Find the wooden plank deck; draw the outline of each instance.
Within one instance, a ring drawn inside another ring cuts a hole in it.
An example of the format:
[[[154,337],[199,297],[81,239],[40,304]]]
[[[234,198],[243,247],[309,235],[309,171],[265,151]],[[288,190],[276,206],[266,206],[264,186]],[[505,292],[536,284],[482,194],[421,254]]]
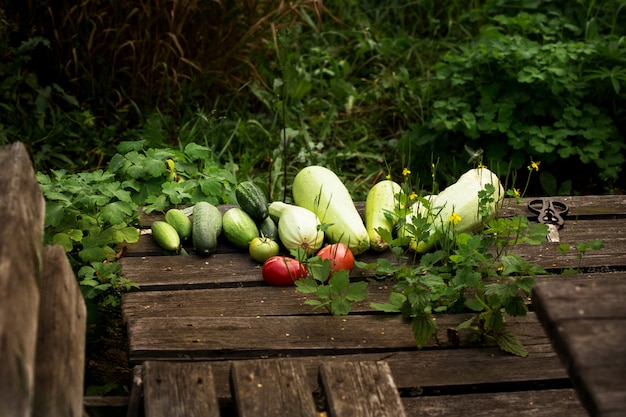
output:
[[[354,383],[355,371],[338,370],[344,364],[362,364],[363,369],[372,369],[373,364],[388,367],[389,375],[406,416],[490,416],[502,414],[544,416],[586,416],[588,412],[576,393],[573,380],[534,311],[523,317],[509,319],[510,327],[530,353],[524,358],[509,355],[492,346],[476,346],[463,337],[450,337],[447,329],[463,322],[467,315],[437,315],[439,334],[421,350],[416,349],[409,324],[396,315],[383,314],[370,308],[369,302],[386,302],[390,289],[386,282],[368,282],[369,296],[365,302],[355,304],[349,317],[334,317],[303,304],[307,297],[292,288],[269,287],[261,280],[260,267],[245,254],[221,242],[217,253],[208,258],[192,256],[164,256],[149,236],[142,236],[138,244],[130,245],[121,261],[124,275],[139,284],[140,290],[124,295],[122,309],[129,340],[129,359],[133,365],[145,365],[144,376],[158,363],[194,364],[196,370],[205,369],[203,382],[209,374],[221,412],[244,412],[238,389],[246,384],[241,370],[259,363],[280,363],[288,359],[287,367],[273,376],[277,382],[297,369],[298,376],[293,385],[312,394],[316,409],[331,417],[343,415],[324,394],[332,384],[327,367],[335,366],[334,376],[344,376]],[[605,243],[603,249],[586,253],[581,262],[574,250],[559,253],[555,242],[533,247],[520,246],[515,252],[554,273],[536,278],[539,285],[546,283],[563,284],[573,280],[590,283],[626,281],[626,199],[619,196],[562,197],[570,207],[565,226],[560,230],[561,242],[573,244],[601,238]],[[501,215],[529,214],[525,206],[507,202]],[[372,276],[361,271],[353,271],[353,280],[366,280]],[[564,268],[581,269],[578,275],[557,275]],[[359,260],[372,261],[381,255],[366,253]],[[158,216],[143,216],[145,228]],[[341,385],[346,391],[351,385],[344,380]],[[365,388],[371,394],[376,384]]]

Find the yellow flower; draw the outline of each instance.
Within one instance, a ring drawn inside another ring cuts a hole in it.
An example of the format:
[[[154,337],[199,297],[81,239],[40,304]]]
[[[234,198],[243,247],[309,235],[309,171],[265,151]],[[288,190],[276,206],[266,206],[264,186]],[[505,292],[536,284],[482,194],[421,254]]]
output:
[[[487,168],[486,164],[485,166],[481,161],[478,165],[478,168]]]
[[[409,200],[415,200],[417,198],[417,194],[415,192],[411,192],[409,196]]]
[[[539,169],[540,161],[532,161],[531,159],[531,164],[527,167],[529,171],[535,170],[536,171],[540,170]]]
[[[448,221],[454,223],[452,224],[456,225],[463,219],[455,212],[453,212],[451,216],[448,219]]]
[[[515,188],[513,188],[513,192],[515,196],[516,197],[520,197],[521,194],[520,193],[519,189]]]
[[[390,173],[388,173],[385,178],[388,180],[392,180],[390,179],[392,178]]]
[[[410,169],[406,168],[404,168],[402,172],[402,175],[406,177],[407,176],[411,174],[411,173]]]

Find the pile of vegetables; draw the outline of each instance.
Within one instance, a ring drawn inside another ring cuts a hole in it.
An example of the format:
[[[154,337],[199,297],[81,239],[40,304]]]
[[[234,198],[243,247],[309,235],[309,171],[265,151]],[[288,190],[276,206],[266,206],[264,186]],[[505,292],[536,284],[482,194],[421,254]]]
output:
[[[191,240],[197,255],[209,256],[217,250],[218,236],[223,235],[234,247],[248,251],[253,260],[263,264],[262,277],[268,284],[281,286],[290,285],[307,275],[306,258],[328,259],[331,265],[331,272],[353,269],[355,257],[369,250],[380,252],[387,250],[392,239],[400,239],[401,244],[416,253],[424,253],[434,248],[441,239],[451,234],[478,230],[485,220],[495,216],[503,201],[505,191],[496,175],[484,167],[469,170],[455,183],[436,195],[423,197],[408,205],[406,198],[401,198],[402,186],[391,180],[383,180],[372,187],[366,198],[364,219],[359,213],[348,190],[335,173],[323,166],[308,166],[298,172],[293,181],[293,205],[278,201],[268,202],[267,195],[254,183],[246,180],[235,188],[238,205],[230,208],[222,214],[218,208],[207,202],[198,203],[192,209],[190,219],[189,210],[171,209],[166,213],[164,221],[155,221],[152,226],[153,239],[166,251],[180,252],[183,242]],[[479,206],[479,196],[490,204]],[[299,259],[294,258],[293,253],[305,254]]]

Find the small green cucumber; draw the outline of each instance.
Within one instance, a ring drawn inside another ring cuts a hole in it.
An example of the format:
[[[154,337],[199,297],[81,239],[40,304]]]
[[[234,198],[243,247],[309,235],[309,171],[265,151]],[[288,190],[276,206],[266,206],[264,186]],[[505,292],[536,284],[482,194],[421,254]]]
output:
[[[243,249],[247,249],[250,241],[259,235],[259,231],[257,226],[252,217],[239,207],[233,207],[226,211],[223,216],[223,228],[224,234],[227,240],[237,247]]]
[[[207,202],[199,202],[193,207],[192,230],[192,240],[197,254],[207,256],[215,252],[217,248],[217,239],[222,229],[222,215],[218,208]]]
[[[272,240],[277,241],[279,238],[278,232],[278,228],[275,221],[268,215],[259,225],[259,230],[262,235],[263,236]]]
[[[180,209],[171,209],[166,212],[165,217],[165,221],[174,227],[174,228],[178,233],[182,241],[187,240],[191,237],[192,233],[192,223],[188,216]]]
[[[263,191],[258,185],[251,181],[245,181],[238,184],[235,190],[237,201],[240,207],[251,217],[256,221],[263,221],[268,215],[268,202],[266,194]]]
[[[178,233],[174,227],[165,221],[159,221],[161,220],[152,222],[151,229],[153,238],[158,245],[162,248],[168,251],[176,251],[179,249],[181,242],[180,237]]]

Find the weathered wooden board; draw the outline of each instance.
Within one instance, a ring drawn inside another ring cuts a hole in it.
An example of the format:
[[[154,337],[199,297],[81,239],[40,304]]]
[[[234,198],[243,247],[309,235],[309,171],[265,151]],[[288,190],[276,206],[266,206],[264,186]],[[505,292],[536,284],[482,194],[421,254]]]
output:
[[[279,416],[302,417],[317,417],[316,409],[311,388],[306,379],[306,372],[302,363],[288,360],[253,360],[234,362],[231,367],[231,380],[232,394],[239,417],[268,417]]]
[[[232,359],[292,355],[357,353],[371,351],[415,350],[415,344],[409,323],[397,315],[354,315],[339,317],[325,316],[286,316],[224,317],[207,318],[203,317],[150,317],[131,321],[128,326],[129,344],[129,360],[133,362],[155,359]],[[529,312],[528,316],[508,319],[510,328],[524,344],[543,343],[547,340],[543,329],[533,314]],[[456,340],[448,340],[448,328],[456,326],[469,318],[467,314],[440,315],[436,318],[440,334],[428,342],[427,347],[456,347]]]
[[[126,322],[144,317],[215,317],[219,316],[232,317],[250,317],[265,315],[269,312],[273,315],[308,315],[329,314],[325,309],[316,309],[304,304],[308,295],[297,292],[294,287],[281,288],[264,285],[260,286],[187,290],[142,291],[125,294],[122,301],[122,312]],[[351,313],[374,312],[369,303],[386,303],[392,290],[393,282],[369,282],[368,287],[368,297],[362,302],[352,303]],[[596,274],[552,275],[536,277],[537,284],[552,281],[587,280],[591,282],[614,278],[616,273],[598,273]]]
[[[374,362],[341,362],[325,362],[320,365],[320,378],[327,405],[327,409],[330,416],[345,417],[407,417],[395,383],[388,364],[384,361]]]
[[[84,389],[83,382],[85,359],[86,307],[74,274],[63,248],[57,245],[43,248],[43,268],[39,315],[33,410],[32,416],[51,416],[81,417],[83,413],[82,397]]]
[[[0,405],[0,416],[20,417],[30,415],[33,397],[38,313],[39,307],[39,284],[41,269],[44,220],[44,200],[39,188],[29,156],[23,144],[19,142],[0,148],[0,164],[3,173],[0,177],[0,189],[5,197],[0,199],[0,216],[2,223],[0,230]]]
[[[413,417],[457,417],[461,416],[484,417],[504,416],[527,417],[552,417],[557,416],[580,417],[588,417],[588,413],[579,402],[573,389],[553,389],[555,390],[524,391],[478,394],[469,392],[464,394],[456,395],[425,396],[402,399],[407,415]]]
[[[536,286],[533,291],[533,302],[540,318],[565,363],[583,402],[592,416],[598,416],[626,414],[626,306],[624,302],[626,298],[626,274],[620,273],[613,280],[592,281],[569,281],[558,287],[548,283]]]
[[[145,413],[145,417],[219,417],[220,413],[213,380],[213,376],[210,364],[206,363],[180,363],[158,362],[146,362],[143,367],[143,378]]]
[[[519,358],[503,352],[498,348],[456,349],[432,349],[416,351],[379,352],[359,354],[343,354],[320,356],[289,357],[289,360],[301,363],[305,366],[308,382],[313,391],[319,390],[318,369],[323,362],[339,362],[384,361],[389,364],[397,387],[405,396],[424,395],[437,395],[450,391],[454,393],[496,391],[503,389],[512,390],[544,389],[550,387],[568,385],[567,372],[549,342],[526,345],[529,355],[525,358]],[[223,399],[230,398],[231,392],[229,377],[231,364],[235,361],[227,360],[211,361],[218,398]]]

